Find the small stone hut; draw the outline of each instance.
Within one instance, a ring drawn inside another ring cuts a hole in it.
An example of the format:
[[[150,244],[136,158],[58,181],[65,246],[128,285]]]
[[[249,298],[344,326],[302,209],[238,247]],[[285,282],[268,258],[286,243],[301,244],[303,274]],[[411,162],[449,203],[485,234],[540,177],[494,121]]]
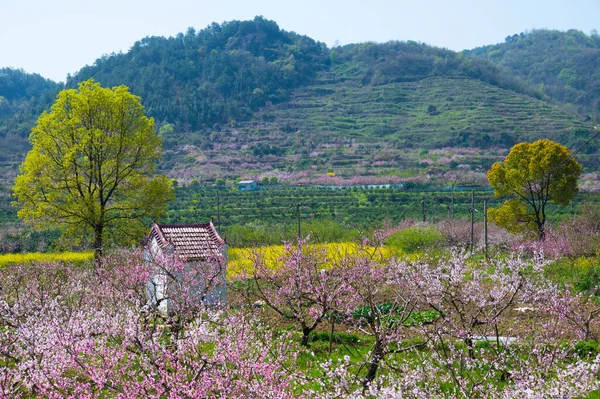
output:
[[[176,257],[178,261],[185,262],[186,268],[183,272],[194,270],[204,265],[208,266],[210,262],[219,264],[219,274],[217,280],[211,284],[211,288],[207,289],[204,281],[195,281],[193,290],[207,290],[203,300],[208,305],[224,304],[226,300],[226,289],[225,272],[228,259],[227,252],[228,247],[216,230],[212,222],[207,223],[178,225],[166,225],[154,223],[145,241],[145,254],[147,262],[162,258]],[[157,267],[152,279],[147,286],[147,294],[150,306],[158,306],[160,311],[169,313],[174,310],[173,305],[169,299],[165,298],[168,281],[165,277],[166,271],[162,268]]]

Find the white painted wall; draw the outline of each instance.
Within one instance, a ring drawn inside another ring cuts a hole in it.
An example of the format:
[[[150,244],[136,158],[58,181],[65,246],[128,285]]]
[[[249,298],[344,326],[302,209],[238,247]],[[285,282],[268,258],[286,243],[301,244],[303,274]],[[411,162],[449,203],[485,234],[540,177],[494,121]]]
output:
[[[155,308],[158,306],[158,310],[164,314],[175,311],[173,302],[167,299],[169,278],[161,268],[156,267],[153,277],[147,284],[146,294],[148,302],[148,306]],[[225,245],[222,250],[223,262],[223,267],[220,274],[215,288],[206,293],[203,302],[210,306],[217,306],[225,304],[227,299],[226,278],[226,267],[228,263],[228,246]],[[153,237],[145,254],[146,261],[151,263],[153,258],[163,256],[163,252],[155,238]],[[192,288],[191,293],[202,294],[205,289],[205,282],[199,280]],[[191,265],[188,270],[192,270]]]

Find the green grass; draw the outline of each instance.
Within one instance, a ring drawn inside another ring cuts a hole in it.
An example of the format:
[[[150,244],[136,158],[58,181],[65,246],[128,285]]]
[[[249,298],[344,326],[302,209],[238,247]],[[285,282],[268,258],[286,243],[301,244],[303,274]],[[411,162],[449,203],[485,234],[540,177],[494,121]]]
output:
[[[600,397],[600,390],[595,390],[591,392],[585,399],[599,399]]]
[[[549,278],[565,287],[570,287],[576,292],[586,292],[590,293],[595,292],[595,287],[600,285],[600,260],[596,257],[579,257],[575,259],[567,258],[560,258],[546,267],[545,271]]]
[[[373,337],[361,334],[334,332],[332,349],[330,353],[329,333],[324,331],[311,332],[308,349],[299,353],[298,360],[296,364],[302,371],[313,377],[322,377],[322,369],[318,366],[330,360],[335,365],[343,362],[346,355],[350,360],[349,375],[354,375],[358,378],[355,382],[354,389],[360,389],[360,380],[366,375],[369,356],[374,343]],[[385,375],[391,371],[385,366],[395,363],[404,365],[411,364],[416,368],[431,355],[430,348],[421,348],[402,353],[388,355],[378,371],[378,375]],[[401,347],[408,347],[423,342],[416,339],[402,341]],[[491,377],[496,379],[494,383],[500,386],[508,383],[502,380],[499,373]],[[598,399],[598,391],[593,391],[583,399]],[[481,343],[476,344],[476,351],[486,348],[490,343]],[[485,370],[464,371],[476,376],[478,372],[485,375]],[[443,387],[447,393],[452,392],[454,388],[451,384]],[[466,349],[461,342],[457,342],[455,347]],[[594,344],[582,346],[597,348],[597,344],[594,340]],[[323,389],[318,385],[314,385],[313,389]],[[295,337],[300,342],[300,333]],[[460,366],[455,365],[457,372]],[[398,349],[394,345],[391,349]]]

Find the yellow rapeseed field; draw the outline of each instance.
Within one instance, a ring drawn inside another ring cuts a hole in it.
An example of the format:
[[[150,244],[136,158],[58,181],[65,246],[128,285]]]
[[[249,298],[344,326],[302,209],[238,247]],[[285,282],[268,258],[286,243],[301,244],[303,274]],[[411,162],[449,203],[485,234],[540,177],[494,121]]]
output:
[[[74,252],[52,253],[42,253],[37,252],[33,253],[5,254],[0,255],[0,268],[10,264],[31,263],[29,262],[46,263],[60,261],[65,261],[79,263],[90,261],[93,259],[93,252]]]
[[[258,257],[264,259],[268,266],[275,268],[280,264],[280,260],[285,253],[285,247],[282,245],[269,246],[252,248],[230,248],[228,252],[229,254],[229,260],[227,268],[227,274],[228,278],[234,278],[243,274],[252,275],[254,267],[254,260]],[[392,255],[388,247],[377,248],[370,246],[362,246],[355,243],[346,242],[343,243],[311,244],[306,246],[306,251],[309,251],[323,259],[322,268],[328,268],[346,256],[350,255],[354,255],[361,251],[380,260],[389,259]]]
[[[251,248],[228,248],[229,260],[227,268],[227,278],[234,278],[241,275],[252,275],[254,267],[254,259],[261,257],[269,267],[276,268],[281,263],[281,259],[285,252],[285,247],[281,245],[268,246]],[[343,243],[311,244],[306,246],[306,250],[323,260],[322,267],[327,268],[331,267],[346,256],[355,255],[361,251],[380,260],[384,260],[401,255],[395,250],[385,247],[362,246],[351,242]],[[10,254],[0,254],[0,268],[10,264],[28,263],[32,262],[43,263],[62,261],[81,263],[93,260],[93,252],[78,252],[44,253],[34,252],[36,253]],[[407,255],[403,254],[402,258],[418,258],[418,254]]]

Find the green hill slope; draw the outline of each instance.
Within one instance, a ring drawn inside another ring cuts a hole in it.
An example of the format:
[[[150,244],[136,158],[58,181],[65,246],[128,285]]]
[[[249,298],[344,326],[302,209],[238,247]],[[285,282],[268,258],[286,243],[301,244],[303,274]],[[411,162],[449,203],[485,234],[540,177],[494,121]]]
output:
[[[596,121],[600,121],[600,36],[596,33],[589,36],[577,30],[570,30],[566,32],[551,30],[536,30],[516,35],[508,36],[504,43],[482,47],[466,52],[471,55],[489,60],[495,64],[506,68],[527,82],[537,87],[539,92],[545,97],[560,103],[568,104],[582,113],[593,117]]]
[[[327,46],[307,37],[281,30],[275,22],[258,17],[251,21],[231,21],[220,25],[215,23],[197,33],[191,27],[187,33],[168,38],[160,37],[147,37],[138,42],[125,54],[116,54],[98,59],[94,65],[84,67],[66,83],[73,87],[76,83],[92,77],[104,85],[109,86],[124,84],[142,98],[148,112],[159,120],[174,123],[181,129],[192,131],[218,123],[250,118],[255,110],[267,102],[274,103],[286,100],[290,89],[309,82],[317,72],[326,68],[329,61]]]
[[[229,177],[275,175],[281,178],[304,183],[336,182],[327,177],[327,172],[349,179],[358,176],[372,176],[382,182],[394,177],[444,177],[447,173],[471,171],[482,174],[516,142],[546,137],[574,146],[591,134],[591,126],[553,105],[473,79],[465,78],[431,77],[415,82],[392,83],[375,86],[359,86],[343,82],[323,82],[300,88],[294,91],[289,101],[261,109],[253,120],[221,127],[207,135],[176,134],[166,141],[168,159],[163,168],[176,178],[204,177],[208,181],[220,176]],[[597,154],[583,156],[589,166],[598,165]]]

